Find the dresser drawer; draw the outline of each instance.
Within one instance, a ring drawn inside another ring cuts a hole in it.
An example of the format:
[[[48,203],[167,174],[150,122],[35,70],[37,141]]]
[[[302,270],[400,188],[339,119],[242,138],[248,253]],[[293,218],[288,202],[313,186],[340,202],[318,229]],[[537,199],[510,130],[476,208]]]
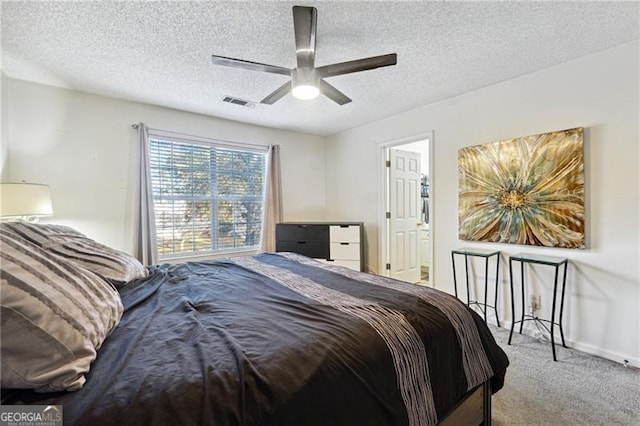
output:
[[[342,243],[330,242],[330,259],[339,260],[351,260],[360,261],[360,244],[356,243]]]
[[[324,225],[306,224],[276,224],[276,241],[316,241],[329,242],[329,231],[328,226]]]
[[[341,266],[343,266],[360,272],[361,264],[359,260],[338,260],[333,259],[329,260],[320,260],[330,265]]]
[[[326,242],[314,241],[276,241],[276,252],[292,252],[304,255],[313,258],[329,259],[329,246]]]
[[[360,243],[360,226],[356,225],[345,225],[341,226],[337,225],[332,225],[329,227],[330,241],[333,242],[341,242]]]

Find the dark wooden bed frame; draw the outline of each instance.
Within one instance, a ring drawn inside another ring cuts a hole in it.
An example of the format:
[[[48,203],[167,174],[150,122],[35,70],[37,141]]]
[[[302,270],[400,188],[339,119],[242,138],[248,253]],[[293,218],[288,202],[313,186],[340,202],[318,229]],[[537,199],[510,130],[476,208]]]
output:
[[[469,392],[458,404],[439,424],[443,426],[450,426],[471,425],[475,426],[480,425],[488,426],[491,425],[491,386],[489,380]]]

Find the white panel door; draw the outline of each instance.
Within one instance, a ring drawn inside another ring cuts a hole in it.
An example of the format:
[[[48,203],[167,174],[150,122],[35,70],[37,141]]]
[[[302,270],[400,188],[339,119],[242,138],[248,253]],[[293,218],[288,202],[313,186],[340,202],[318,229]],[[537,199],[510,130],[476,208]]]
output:
[[[420,154],[416,152],[411,152],[394,149],[390,149],[389,194],[390,220],[389,225],[390,257],[390,277],[417,284],[420,280],[420,237],[419,233],[420,221]]]

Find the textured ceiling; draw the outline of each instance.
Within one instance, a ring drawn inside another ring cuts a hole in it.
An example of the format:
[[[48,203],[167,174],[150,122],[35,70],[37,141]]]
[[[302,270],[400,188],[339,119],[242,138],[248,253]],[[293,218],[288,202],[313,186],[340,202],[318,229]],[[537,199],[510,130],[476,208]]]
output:
[[[2,69],[9,77],[205,114],[255,124],[326,136],[420,106],[487,86],[630,41],[638,39],[639,6],[637,2],[447,2],[194,2],[2,2]],[[342,107],[323,97],[310,101],[298,100],[289,95],[273,105],[256,105],[251,109],[221,102],[228,95],[257,102],[286,81],[284,76],[210,65],[210,54],[220,55],[293,68],[295,59],[292,11],[294,3],[318,8],[317,66],[394,52],[398,54],[398,65],[326,79],[354,101]]]

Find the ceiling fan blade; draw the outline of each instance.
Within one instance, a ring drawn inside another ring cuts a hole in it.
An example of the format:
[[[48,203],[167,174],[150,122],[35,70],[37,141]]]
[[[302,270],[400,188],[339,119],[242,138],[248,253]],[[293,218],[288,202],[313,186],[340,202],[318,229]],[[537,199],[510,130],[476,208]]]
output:
[[[397,64],[397,54],[394,53],[390,54],[349,61],[320,67],[316,69],[321,78],[334,76],[363,71]]]
[[[290,69],[266,64],[237,59],[214,55],[212,55],[212,64],[219,65],[248,70],[266,72],[290,76],[292,71]]]
[[[316,39],[317,23],[317,11],[315,7],[293,6],[293,13],[297,66],[300,68],[314,68],[315,62]]]
[[[292,82],[288,81],[273,92],[263,99],[260,103],[270,105],[281,99],[283,97],[291,90],[291,83]]]
[[[343,105],[352,101],[350,98],[345,95],[340,91],[333,86],[323,80],[320,80],[320,91],[326,96],[332,100],[340,105]]]

